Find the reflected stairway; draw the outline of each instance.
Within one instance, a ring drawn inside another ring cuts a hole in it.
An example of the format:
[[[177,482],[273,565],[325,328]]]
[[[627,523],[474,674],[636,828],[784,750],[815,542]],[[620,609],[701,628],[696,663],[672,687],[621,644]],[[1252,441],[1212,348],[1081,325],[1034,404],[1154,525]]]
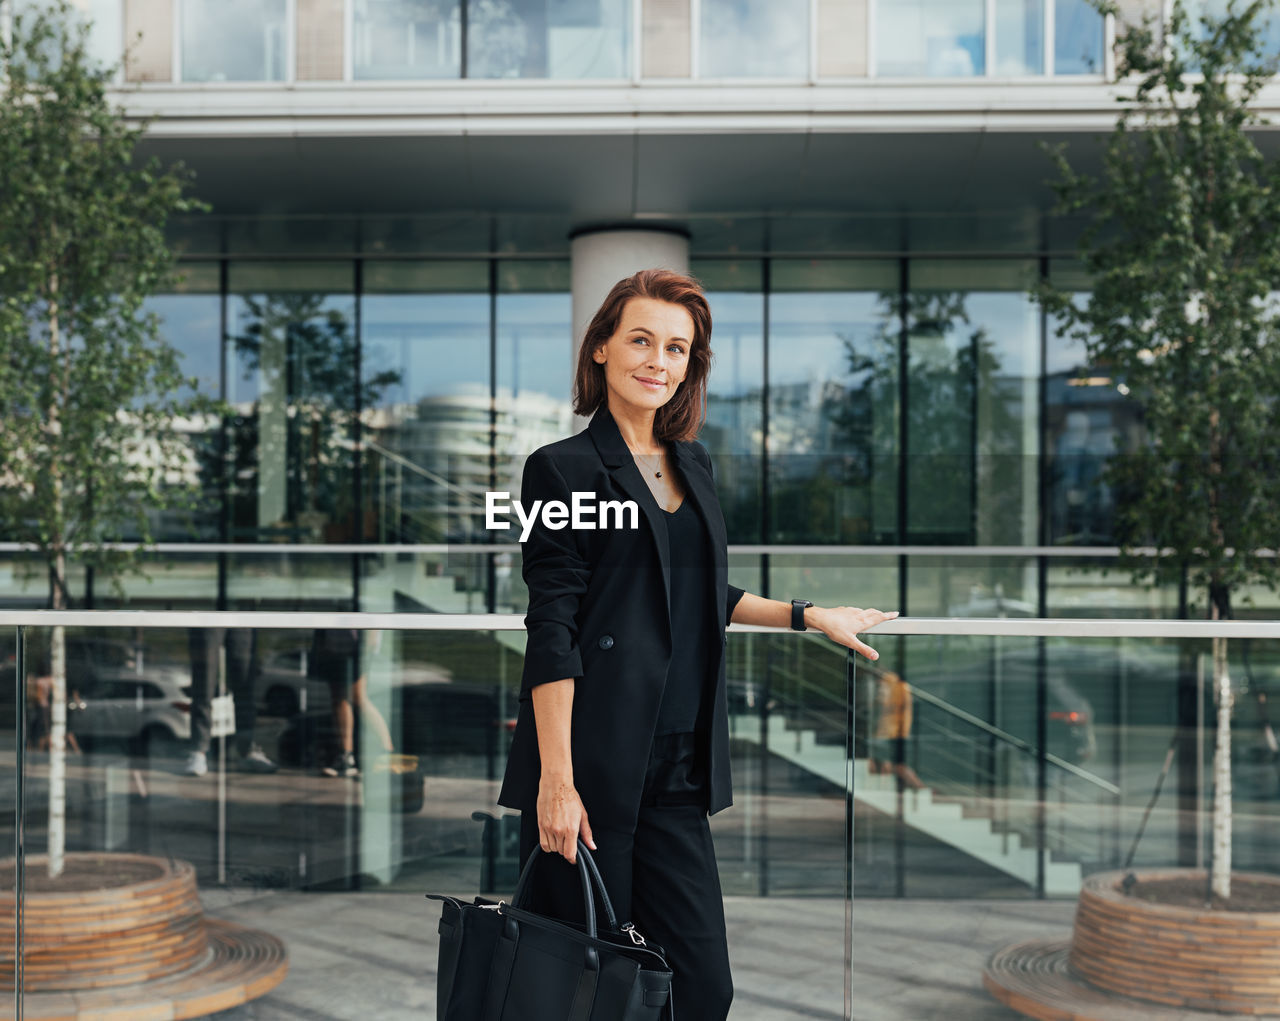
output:
[[[1037,853],[1034,846],[1027,846],[1018,832],[998,830],[990,817],[966,816],[960,800],[940,796],[928,787],[902,792],[902,820],[907,826],[1033,887],[1037,876]],[[791,729],[782,714],[768,716],[767,747],[771,753],[844,789],[849,781],[849,765],[843,745],[818,743],[816,731]],[[890,774],[872,774],[867,760],[859,757],[852,762],[853,799],[892,818],[898,814],[897,780]],[[1079,893],[1083,875],[1078,862],[1054,860],[1052,855],[1045,856],[1045,893],[1050,896],[1069,896]],[[731,736],[758,744],[760,739],[760,717],[754,714],[736,714],[730,717]]]

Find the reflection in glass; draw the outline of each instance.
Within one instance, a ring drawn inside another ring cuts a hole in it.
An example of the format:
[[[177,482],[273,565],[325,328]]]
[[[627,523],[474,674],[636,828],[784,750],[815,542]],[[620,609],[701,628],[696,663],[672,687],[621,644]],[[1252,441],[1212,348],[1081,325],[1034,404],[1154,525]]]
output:
[[[1044,73],[1044,0],[996,0],[995,25],[996,65],[993,73],[1002,76],[1039,75]]]
[[[1054,70],[1055,74],[1100,74],[1103,70],[1104,19],[1088,0],[1055,0],[1055,49]]]
[[[702,0],[700,75],[706,78],[755,77],[776,77],[799,78],[807,76],[809,68],[809,5],[807,0]]]
[[[353,0],[353,71],[355,79],[406,79],[458,77],[461,65],[461,35],[460,0]]]
[[[110,67],[121,61],[123,51],[122,28],[122,0],[72,0],[72,10],[82,15],[89,23],[88,53],[93,60],[103,66]],[[12,5],[13,15],[26,20],[33,19],[39,11],[56,12],[56,0],[16,0]]]
[[[285,67],[286,39],[286,0],[182,0],[180,11],[182,42],[182,79],[191,82],[240,81],[284,81],[288,75]]]
[[[764,445],[763,420],[763,396],[764,306],[761,264],[756,260],[695,260],[690,270],[705,288],[713,322],[712,345],[714,356],[709,378],[707,416],[699,437],[713,458],[718,494],[726,525],[729,544],[760,542],[763,487],[762,456]]]
[[[770,543],[863,543],[891,540],[896,536],[898,359],[897,263],[797,263],[776,260],[772,265],[773,292],[769,303],[769,423]]]
[[[1268,11],[1264,5],[1254,22],[1259,34],[1261,54],[1270,57],[1280,56],[1280,18],[1275,11]],[[1198,26],[1198,33],[1203,37],[1204,30],[1203,23],[1205,19],[1215,22],[1223,19],[1228,12],[1229,0],[1184,0],[1184,6],[1191,21]],[[1241,12],[1249,5],[1237,3],[1235,8]]]
[[[497,264],[495,440],[493,489],[519,494],[525,457],[538,447],[570,435],[575,429],[570,397],[574,367],[572,344],[572,308],[568,262],[512,262]],[[522,612],[527,602],[518,553],[500,552],[493,556],[494,607],[497,612]],[[515,542],[517,536],[513,532],[487,533],[497,543]]]
[[[489,483],[489,309],[487,265],[479,261],[463,263],[367,263],[362,311],[364,384],[377,392],[365,406],[365,483],[376,521],[373,530],[380,542],[476,541],[483,534],[483,494]]]
[[[181,353],[181,372],[196,380],[198,393],[215,397],[221,394],[221,369],[220,320],[222,303],[216,264],[188,264],[183,267],[188,279],[183,292],[152,296],[145,303],[145,309],[160,317],[160,338]],[[184,433],[191,448],[190,472],[198,474],[202,498],[193,512],[169,511],[161,515],[152,514],[152,535],[158,541],[218,540],[219,522],[221,467],[219,459],[219,421],[186,420],[176,425]]]
[[[228,316],[228,400],[234,408],[230,431],[230,508],[232,541],[344,542],[361,537],[353,491],[353,430],[358,401],[369,406],[392,380],[385,375],[358,381],[349,264],[232,265]]]
[[[1025,290],[1035,269],[1032,263],[932,262],[918,260],[911,263],[909,366],[907,407],[908,541],[951,544],[1030,544],[1036,541],[1038,499],[1036,477],[1039,332],[1037,312]]]
[[[467,0],[467,76],[479,78],[541,78],[566,79],[619,78],[628,76],[629,0]]]
[[[877,73],[883,76],[922,76],[967,77],[985,74],[985,6],[983,0],[894,0],[877,7]]]

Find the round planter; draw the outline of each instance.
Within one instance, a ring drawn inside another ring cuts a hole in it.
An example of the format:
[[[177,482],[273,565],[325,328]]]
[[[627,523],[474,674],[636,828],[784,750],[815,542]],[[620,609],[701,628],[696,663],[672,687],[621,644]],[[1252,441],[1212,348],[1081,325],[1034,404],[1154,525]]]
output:
[[[1174,1006],[1231,1013],[1280,1015],[1280,912],[1242,912],[1164,905],[1125,895],[1121,886],[1125,872],[1108,872],[1089,877],[1082,888],[1075,921],[1069,964],[1075,973],[1098,988],[1136,999]],[[1181,869],[1136,872],[1140,884],[1165,879],[1204,878],[1204,873]],[[1248,879],[1280,886],[1280,878],[1249,874]]]
[[[1225,911],[1154,903],[1125,893],[1122,884],[1127,873],[1118,871],[1090,875],[1082,885],[1071,940],[1028,940],[997,951],[988,962],[983,983],[998,1000],[1031,1018],[1100,1021],[1129,1017],[1178,1018],[1235,1016],[1280,1016],[1280,912]],[[1205,879],[1205,872],[1187,869],[1133,870],[1139,884],[1166,879]],[[1280,877],[1237,873],[1234,877],[1280,887]]]
[[[165,1006],[166,1017],[186,1018],[221,1010],[260,996],[279,983],[288,971],[284,945],[270,935],[204,916],[198,896],[195,871],[190,863],[135,854],[73,853],[67,855],[68,889],[26,889],[22,905],[24,1018],[91,1016],[113,1004],[127,1011],[129,1003]],[[17,900],[11,887],[0,892],[0,927],[14,927]],[[16,969],[11,955],[0,962],[0,988],[14,990]],[[36,875],[47,866],[43,855],[26,858],[26,875]],[[13,1000],[0,997],[0,1019],[12,1016]],[[13,860],[0,863],[12,878]]]

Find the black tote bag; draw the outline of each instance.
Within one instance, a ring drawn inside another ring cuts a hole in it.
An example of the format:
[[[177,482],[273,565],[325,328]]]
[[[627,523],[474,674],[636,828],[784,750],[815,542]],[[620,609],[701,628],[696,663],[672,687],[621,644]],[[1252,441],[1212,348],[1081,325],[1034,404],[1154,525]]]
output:
[[[442,902],[437,988],[437,1021],[675,1021],[670,971],[662,948],[645,940],[630,923],[620,927],[593,858],[580,840],[577,853],[585,906],[585,924],[563,922],[526,910],[532,872],[542,849],[535,846],[522,870],[511,905],[476,897],[472,905],[444,895],[426,895]],[[599,894],[606,916],[606,929],[598,932],[592,886]]]

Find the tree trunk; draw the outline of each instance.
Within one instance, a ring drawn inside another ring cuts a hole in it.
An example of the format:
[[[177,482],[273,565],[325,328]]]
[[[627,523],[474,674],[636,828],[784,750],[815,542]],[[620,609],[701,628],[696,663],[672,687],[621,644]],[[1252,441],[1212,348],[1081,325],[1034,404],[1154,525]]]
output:
[[[1233,693],[1228,670],[1228,639],[1222,635],[1212,638],[1213,673],[1217,707],[1217,726],[1213,770],[1214,789],[1210,888],[1212,894],[1225,900],[1229,898],[1232,866],[1232,788],[1231,765],[1231,724]],[[1220,620],[1229,615],[1229,608],[1221,604],[1227,599],[1225,593],[1215,593],[1219,598],[1210,597],[1212,619]]]

